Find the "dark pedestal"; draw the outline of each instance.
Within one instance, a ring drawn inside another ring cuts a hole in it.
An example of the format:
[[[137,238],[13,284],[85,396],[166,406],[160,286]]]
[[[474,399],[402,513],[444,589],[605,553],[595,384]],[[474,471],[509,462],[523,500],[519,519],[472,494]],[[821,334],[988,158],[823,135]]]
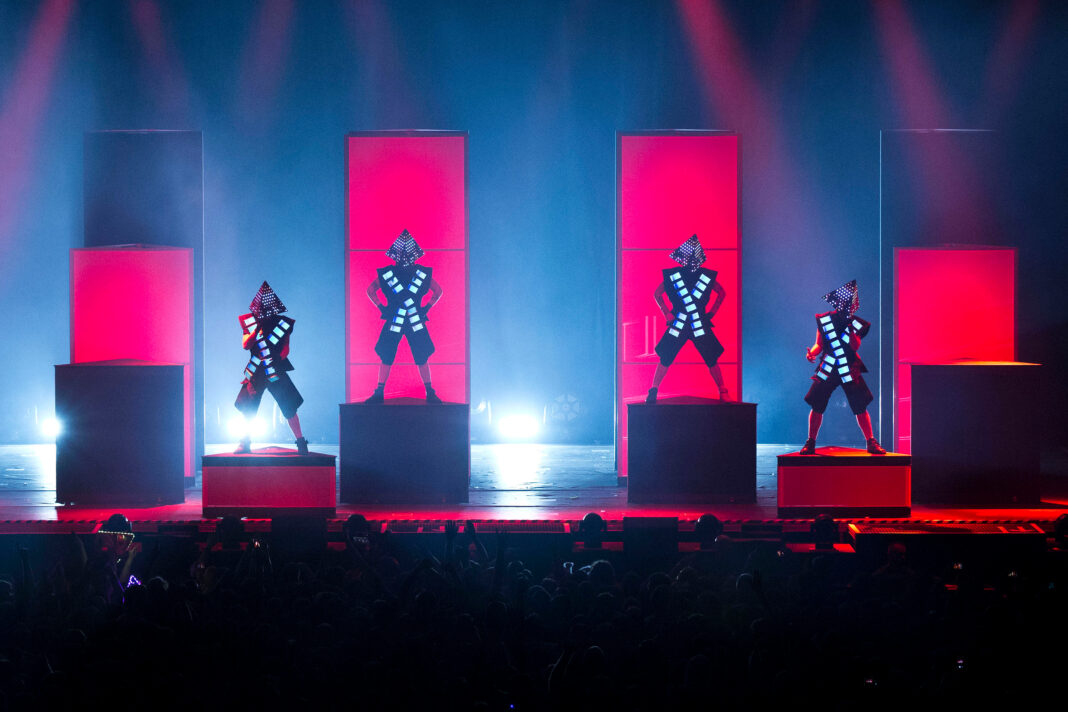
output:
[[[103,361],[55,366],[55,409],[63,430],[56,442],[56,498],[58,502],[90,505],[141,506],[184,502],[184,449],[183,366],[133,361]]]
[[[430,405],[421,399],[399,398],[380,404],[349,403],[340,405],[340,495],[344,503],[432,504],[467,502],[470,467],[469,405],[453,403]]]
[[[778,517],[813,517],[823,513],[833,516],[858,517],[908,517],[911,511],[910,486],[911,456],[889,452],[885,455],[872,455],[863,450],[841,447],[818,447],[815,455],[801,455],[794,453],[779,456],[777,476]]]
[[[945,365],[912,365],[912,421],[913,501],[917,503],[961,506],[1006,507],[1038,504],[1040,500],[1040,434],[1042,426],[1039,413],[1040,367],[1036,364],[1013,363],[965,362]]]
[[[269,518],[303,516],[333,517],[336,513],[336,457],[315,452],[300,456],[294,449],[269,447],[256,450],[249,454],[225,454],[207,455],[202,458],[203,512],[205,517],[235,516]]]
[[[660,399],[656,404],[628,403],[628,502],[641,503],[755,503],[756,477],[756,404],[726,402],[694,397]]]

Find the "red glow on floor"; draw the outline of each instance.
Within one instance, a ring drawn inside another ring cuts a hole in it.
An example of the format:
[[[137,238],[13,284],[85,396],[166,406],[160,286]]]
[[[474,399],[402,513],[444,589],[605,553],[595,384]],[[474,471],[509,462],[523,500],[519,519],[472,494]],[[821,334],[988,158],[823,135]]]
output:
[[[617,465],[620,476],[626,476],[627,428],[625,403],[645,399],[658,359],[653,350],[667,325],[652,296],[662,277],[661,269],[677,266],[669,257],[670,252],[695,232],[709,257],[704,266],[717,271],[717,280],[728,294],[713,322],[715,335],[726,349],[719,361],[731,398],[741,399],[741,268],[739,214],[739,140],[736,134],[620,135],[618,156],[619,250],[617,349]],[[693,345],[687,343],[668,372],[659,390],[662,397],[689,395],[720,397],[716,386]]]
[[[899,248],[895,254],[895,369],[895,452],[911,453],[911,396],[910,363],[944,363],[958,361],[1012,361],[1015,357],[1015,290],[1016,250],[1009,248],[970,249],[966,248],[921,249]]]
[[[84,248],[70,250],[70,361],[76,363],[124,359],[184,365],[186,477],[193,477],[192,444],[193,420],[193,252],[191,248],[145,247]]]
[[[402,230],[407,229],[426,253],[417,264],[433,267],[433,278],[442,286],[443,298],[428,314],[428,328],[437,350],[429,360],[435,391],[446,401],[469,402],[468,373],[467,237],[466,212],[466,135],[441,132],[400,132],[349,135],[346,144],[347,157],[346,348],[347,401],[363,400],[374,390],[380,360],[373,350],[384,321],[365,295],[369,284],[376,278],[375,268],[391,264],[385,252]],[[424,391],[406,341],[402,342],[387,388],[386,397],[424,397]]]

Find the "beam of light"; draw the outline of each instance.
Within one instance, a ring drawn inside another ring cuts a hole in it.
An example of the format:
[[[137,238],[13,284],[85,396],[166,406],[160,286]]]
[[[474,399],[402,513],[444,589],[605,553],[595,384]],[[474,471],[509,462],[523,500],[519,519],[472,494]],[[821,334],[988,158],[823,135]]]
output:
[[[535,437],[540,431],[540,424],[537,418],[528,414],[512,414],[499,418],[497,425],[499,434],[506,440],[513,441],[529,440]]]
[[[181,60],[164,24],[160,7],[156,0],[130,0],[129,6],[134,28],[144,56],[143,72],[145,71],[144,81],[155,98],[157,107],[175,120],[183,120],[190,115],[189,101],[190,91]]]
[[[675,0],[705,99],[713,115],[718,115],[723,128],[738,131],[743,139],[743,154],[759,187],[749,194],[756,205],[755,214],[778,224],[778,220],[788,220],[797,239],[776,246],[783,260],[791,259],[782,250],[797,250],[800,259],[808,235],[815,237],[827,230],[820,226],[821,217],[813,208],[820,203],[815,196],[808,195],[810,189],[790,158],[775,101],[765,95],[720,0]]]
[[[916,30],[902,0],[883,0],[872,4],[876,16],[877,32],[884,57],[891,75],[891,88],[906,125],[913,128],[956,128],[956,121],[938,86],[932,64],[922,47]]]
[[[243,54],[238,89],[238,111],[243,121],[257,127],[265,127],[268,121],[276,112],[276,103],[280,85],[284,79],[287,60],[291,49],[294,8],[294,0],[266,0],[261,5]]]
[[[57,418],[51,417],[53,418],[47,418],[41,421],[40,428],[42,435],[49,440],[54,440],[59,437],[63,430],[62,424]]]
[[[232,438],[237,439],[248,437],[257,438],[263,436],[267,431],[267,424],[261,417],[255,417],[251,419],[246,419],[243,415],[237,414],[230,418],[228,422],[228,432]]]
[[[7,90],[0,100],[0,219],[0,259],[9,246],[9,235],[18,217],[17,207],[22,203],[22,194],[28,184],[37,142],[37,135],[44,122],[43,117],[49,99],[56,70],[75,6],[75,0],[49,0],[42,4],[33,23],[25,49],[19,59]]]
[[[1034,38],[1041,9],[1039,0],[1016,0],[1012,5],[1002,33],[992,51],[988,61],[984,83],[983,107],[981,111],[981,120],[987,125],[993,125],[1006,111],[1017,94],[1028,51],[1034,49]]]
[[[931,215],[931,223],[923,228],[927,233],[944,235],[946,241],[954,241],[954,235],[976,235],[988,233],[996,221],[989,200],[985,197],[975,161],[958,148],[951,140],[939,141],[909,142],[909,158],[919,197],[938,195],[937,211]],[[938,85],[933,64],[922,47],[918,34],[902,0],[884,0],[873,4],[881,49],[890,75],[891,91],[905,127],[912,129],[958,129],[956,119]]]
[[[372,126],[414,127],[411,118],[421,116],[424,99],[413,90],[405,69],[404,56],[400,49],[404,43],[397,35],[385,4],[378,0],[366,0],[347,4],[345,8],[345,22],[353,40],[358,57],[359,87],[363,90],[354,94],[360,122]],[[375,97],[369,102],[368,97]]]

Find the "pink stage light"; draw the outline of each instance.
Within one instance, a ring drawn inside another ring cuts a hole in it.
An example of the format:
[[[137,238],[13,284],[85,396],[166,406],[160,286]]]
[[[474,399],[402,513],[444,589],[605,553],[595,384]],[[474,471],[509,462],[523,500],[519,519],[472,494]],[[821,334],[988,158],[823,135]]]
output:
[[[273,115],[279,87],[285,75],[286,62],[292,45],[292,29],[294,10],[294,0],[268,0],[261,4],[251,35],[245,47],[242,60],[239,86],[238,105],[242,120],[261,127],[269,117]]]
[[[739,138],[736,134],[712,133],[620,134],[617,154],[619,216],[617,294],[618,315],[617,332],[617,471],[626,477],[627,435],[626,403],[644,400],[659,359],[653,351],[667,324],[652,299],[663,268],[676,266],[668,254],[695,232],[709,257],[704,266],[717,271],[717,281],[728,291],[725,302],[713,321],[715,334],[726,349],[718,361],[732,399],[741,398],[741,237],[739,219]],[[659,396],[692,395],[719,398],[718,389],[692,343],[685,345],[660,386]]]
[[[1016,250],[1012,248],[898,248],[895,252],[895,419],[895,452],[911,453],[911,363],[950,363],[961,360],[976,361],[1013,361],[1015,357],[1015,290]]]
[[[48,0],[39,9],[24,50],[17,64],[0,106],[0,154],[3,158],[3,167],[0,171],[0,239],[0,258],[8,245],[7,236],[18,218],[17,208],[22,202],[22,194],[29,182],[37,135],[50,94],[54,77],[75,5],[74,0]]]
[[[193,258],[191,248],[137,246],[74,249],[70,251],[70,363],[128,359],[184,366],[185,447],[185,477],[193,477],[193,327]]]
[[[364,294],[377,268],[391,263],[385,252],[401,231],[407,229],[426,253],[416,264],[434,267],[433,278],[442,286],[444,297],[429,313],[428,325],[436,350],[429,360],[435,390],[445,401],[469,403],[466,176],[466,135],[455,132],[381,132],[349,135],[346,140],[347,169],[346,262],[346,397],[349,403],[367,398],[375,388],[380,361],[373,348],[384,322]],[[402,341],[386,390],[386,398],[405,397],[424,398],[424,391],[406,341]]]
[[[166,31],[160,7],[156,0],[134,0],[129,4],[133,23],[145,60],[146,75],[144,81],[154,95],[159,108],[174,115],[174,119],[183,119],[189,115],[189,86],[176,47]]]
[[[1033,42],[1041,8],[1038,0],[1014,0],[1002,34],[993,49],[988,62],[985,80],[982,119],[988,125],[993,125],[1009,106],[1017,92],[1025,62],[1025,54],[1034,46]]]

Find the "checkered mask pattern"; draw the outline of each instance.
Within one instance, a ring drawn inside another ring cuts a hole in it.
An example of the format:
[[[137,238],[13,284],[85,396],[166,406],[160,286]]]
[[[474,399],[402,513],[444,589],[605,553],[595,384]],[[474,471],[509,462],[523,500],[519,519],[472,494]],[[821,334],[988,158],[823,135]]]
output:
[[[856,280],[852,280],[833,291],[823,296],[823,299],[833,306],[835,310],[853,316],[859,307],[859,294]]]
[[[268,317],[276,315],[287,311],[285,306],[265,280],[250,304],[250,311],[259,322]]]
[[[415,263],[418,259],[424,255],[424,251],[420,247],[410,233],[405,229],[386,252],[386,255],[395,262],[398,266],[405,267],[409,266]]]
[[[706,260],[706,255],[695,233],[670,254],[671,259],[692,272],[697,271]]]

